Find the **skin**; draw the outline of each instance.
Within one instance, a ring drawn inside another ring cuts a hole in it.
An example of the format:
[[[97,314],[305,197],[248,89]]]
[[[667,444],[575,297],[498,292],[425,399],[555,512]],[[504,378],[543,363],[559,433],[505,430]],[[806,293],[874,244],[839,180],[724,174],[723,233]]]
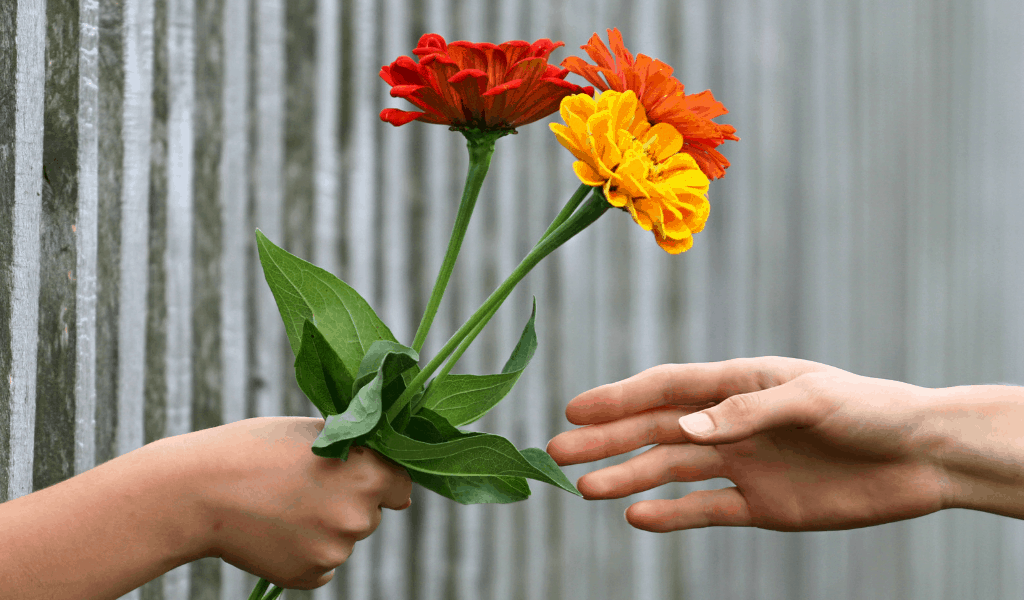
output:
[[[159,440],[48,488],[0,504],[0,596],[23,599],[115,599],[174,568],[203,557],[216,557],[287,589],[314,589],[333,579],[334,569],[348,559],[356,542],[369,536],[381,522],[383,507],[399,511],[410,506],[411,481],[406,471],[369,449],[353,447],[347,461],[317,457],[309,449],[324,424],[324,419],[299,417],[263,417]]]
[[[713,526],[743,526],[784,531],[851,529],[916,517],[947,508],[969,508],[1024,519],[1024,388],[995,385],[933,389],[857,375],[826,365],[797,359],[764,357],[695,364],[663,365],[578,395],[566,408],[567,419],[581,428],[558,434],[546,448],[560,466],[595,461],[655,444],[651,449],[624,462],[588,473],[576,485],[587,499],[621,498],[675,481],[692,482],[721,477],[731,480],[735,487],[689,493],[681,498],[640,501],[627,508],[626,520],[637,529],[662,532]],[[715,426],[704,434],[684,428],[681,418],[688,415]]]

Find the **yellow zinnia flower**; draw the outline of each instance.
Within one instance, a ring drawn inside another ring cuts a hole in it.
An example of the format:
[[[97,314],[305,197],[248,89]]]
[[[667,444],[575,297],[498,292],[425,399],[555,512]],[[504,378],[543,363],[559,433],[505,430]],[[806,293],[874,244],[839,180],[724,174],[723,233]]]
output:
[[[566,125],[554,123],[549,125],[559,142],[578,159],[573,165],[574,171],[583,184],[603,187],[605,197],[611,205],[629,212],[635,222],[645,230],[653,232],[660,247],[673,255],[692,248],[692,234],[703,230],[710,210],[707,196],[709,181],[690,154],[681,151],[684,139],[674,127],[666,123],[650,124],[634,92],[628,89],[624,92],[604,91],[596,101],[585,94],[564,97],[560,105],[560,114]]]

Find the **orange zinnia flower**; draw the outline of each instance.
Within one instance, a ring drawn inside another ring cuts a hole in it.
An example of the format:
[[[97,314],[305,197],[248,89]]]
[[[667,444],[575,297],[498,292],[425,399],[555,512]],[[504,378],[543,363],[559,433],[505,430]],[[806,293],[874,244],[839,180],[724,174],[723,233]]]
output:
[[[665,63],[639,53],[635,59],[624,45],[620,32],[616,28],[607,30],[612,51],[607,48],[595,32],[586,45],[580,47],[597,63],[592,65],[577,57],[569,57],[562,62],[562,66],[584,78],[602,91],[610,89],[619,92],[631,90],[637,95],[651,123],[667,123],[675,127],[684,138],[683,151],[692,155],[703,172],[711,179],[721,178],[731,163],[715,148],[727,140],[739,141],[733,126],[712,122],[713,118],[729,112],[723,105],[715,100],[710,90],[686,96],[683,84],[672,75],[673,69]]]
[[[417,63],[405,55],[381,69],[380,76],[392,87],[391,96],[407,99],[422,111],[407,111],[390,108],[379,113],[382,120],[398,126],[414,120],[451,126],[459,129],[508,130],[542,119],[558,110],[561,99],[570,95],[582,93],[593,95],[593,88],[575,85],[564,80],[570,70],[548,64],[547,58],[554,49],[565,44],[541,38],[532,44],[522,41],[510,41],[499,45],[458,41],[447,44],[442,36],[435,34],[424,34],[414,52],[419,58]]]

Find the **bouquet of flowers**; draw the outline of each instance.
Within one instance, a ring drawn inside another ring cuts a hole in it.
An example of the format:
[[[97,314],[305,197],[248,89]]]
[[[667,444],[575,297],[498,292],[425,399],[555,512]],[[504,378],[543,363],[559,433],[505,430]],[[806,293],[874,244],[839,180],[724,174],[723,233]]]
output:
[[[399,127],[414,121],[448,126],[466,137],[470,160],[465,186],[445,258],[411,347],[399,343],[367,302],[353,289],[333,275],[277,247],[257,229],[256,235],[261,263],[283,319],[292,350],[297,384],[323,415],[326,424],[311,448],[318,456],[346,459],[352,444],[366,446],[406,468],[415,483],[462,504],[517,502],[530,496],[529,478],[581,495],[548,454],[537,447],[520,450],[501,436],[458,429],[481,418],[513,388],[536,350],[535,308],[501,373],[488,375],[448,375],[451,369],[517,284],[545,257],[614,207],[625,211],[669,253],[682,253],[693,246],[693,234],[702,231],[709,214],[708,180],[722,177],[730,163],[715,149],[726,140],[738,140],[733,127],[712,121],[728,111],[708,91],[688,96],[669,65],[641,54],[634,57],[626,48],[617,29],[608,30],[611,51],[596,34],[582,47],[595,64],[573,56],[559,67],[547,63],[551,52],[564,43],[511,41],[499,45],[459,41],[449,44],[438,34],[424,34],[413,52],[418,59],[403,56],[381,69],[380,76],[391,88],[391,95],[411,102],[420,110],[383,109],[381,119]],[[573,169],[581,184],[526,257],[427,363],[420,367],[420,352],[449,281],[497,140],[558,110],[564,123],[549,125],[560,144],[576,157]],[[249,600],[273,600],[283,591],[261,579]],[[568,73],[580,75],[595,87],[583,87],[566,81]]]

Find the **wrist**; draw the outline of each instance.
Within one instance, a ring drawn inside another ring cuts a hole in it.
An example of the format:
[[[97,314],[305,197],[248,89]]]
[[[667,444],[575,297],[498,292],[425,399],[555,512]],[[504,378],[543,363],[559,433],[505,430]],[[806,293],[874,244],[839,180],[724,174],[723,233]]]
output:
[[[207,493],[202,487],[205,472],[186,434],[162,439],[147,445],[141,449],[149,454],[153,465],[159,465],[160,477],[156,486],[165,499],[166,505],[174,508],[161,519],[172,551],[171,559],[179,566],[199,559],[216,555],[216,545],[213,512],[207,503]]]
[[[928,453],[944,477],[944,508],[963,508],[983,511],[1018,518],[1024,518],[1024,445],[1024,388],[1004,385],[976,385],[929,390],[930,403],[925,427]]]

